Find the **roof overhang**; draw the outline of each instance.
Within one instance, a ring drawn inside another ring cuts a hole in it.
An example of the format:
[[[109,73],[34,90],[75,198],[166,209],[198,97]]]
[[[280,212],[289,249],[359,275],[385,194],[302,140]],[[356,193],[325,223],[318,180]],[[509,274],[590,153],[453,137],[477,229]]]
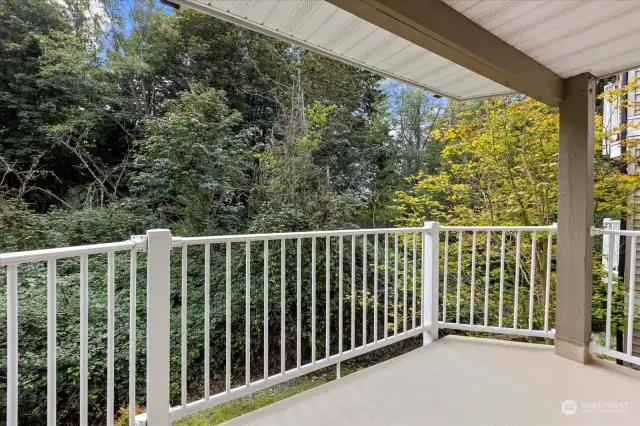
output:
[[[563,97],[563,79],[555,73],[506,43],[465,16],[438,0],[425,2],[389,0],[328,0],[328,1],[381,27],[417,45],[477,74],[502,85],[507,90],[523,93],[546,102],[557,104]],[[479,96],[490,96],[490,93],[484,93]]]
[[[429,0],[171,0],[177,3],[259,32],[281,39],[375,73],[414,85],[451,98],[460,100],[522,93],[554,106],[564,99],[563,79],[586,72],[601,76],[640,65],[640,46],[632,40],[640,36],[640,0],[595,2],[588,0],[524,1]]]

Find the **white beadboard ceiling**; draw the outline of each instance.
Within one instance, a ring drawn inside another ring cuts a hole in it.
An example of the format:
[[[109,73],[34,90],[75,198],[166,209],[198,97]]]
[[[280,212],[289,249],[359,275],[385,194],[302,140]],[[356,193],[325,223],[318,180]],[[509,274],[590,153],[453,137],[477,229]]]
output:
[[[359,67],[456,99],[468,99],[513,93],[509,89],[401,38],[323,0],[171,0],[182,5],[325,54]],[[603,76],[640,65],[640,1],[630,0],[442,0],[448,5],[562,77],[567,77],[588,71],[597,76]]]
[[[448,5],[506,42],[564,78],[584,72],[590,72],[599,77],[605,76],[640,65],[640,3],[636,0],[518,0],[483,1],[479,0],[442,0]]]

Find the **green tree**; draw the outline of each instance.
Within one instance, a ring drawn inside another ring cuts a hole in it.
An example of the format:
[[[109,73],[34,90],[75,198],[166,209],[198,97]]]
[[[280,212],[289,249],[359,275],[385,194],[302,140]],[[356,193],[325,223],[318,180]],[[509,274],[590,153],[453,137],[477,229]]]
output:
[[[355,220],[364,226],[387,223],[389,215],[385,207],[390,203],[392,190],[399,182],[394,172],[394,152],[388,127],[386,105],[387,98],[383,88],[383,79],[369,72],[357,69],[311,52],[306,52],[301,57],[301,87],[307,107],[312,107],[316,100],[326,106],[331,105],[337,106],[330,114],[326,127],[322,133],[322,141],[314,155],[314,163],[324,171],[324,179],[333,193],[342,194],[349,199],[346,205],[359,206],[354,213],[360,217]]]
[[[39,61],[42,54],[42,37],[52,31],[70,31],[71,27],[66,20],[63,9],[55,3],[39,0],[0,0],[0,82],[0,156],[21,170],[29,169],[34,157],[42,157],[43,162],[52,161],[62,151],[52,152],[46,137],[46,131],[43,127],[48,111],[43,105],[49,100],[52,94],[39,88],[37,81],[41,65]],[[43,186],[56,183],[54,176],[41,176],[37,183]],[[13,179],[3,184],[18,185]],[[36,198],[29,196],[30,201]],[[59,163],[65,163],[59,158]]]
[[[422,89],[412,88],[400,83],[390,83],[388,90],[391,109],[388,119],[389,125],[394,135],[393,141],[398,153],[398,166],[402,172],[403,177],[413,176],[421,170],[428,174],[433,173],[438,167],[440,163],[440,157],[443,146],[442,142],[438,137],[433,137],[434,131],[440,128],[445,121],[445,116],[447,109],[443,100]]]
[[[445,144],[441,169],[437,174],[429,175],[421,172],[411,179],[412,188],[396,193],[397,223],[403,225],[420,225],[426,220],[435,220],[447,225],[469,224],[484,225],[550,225],[557,218],[557,161],[559,124],[557,111],[532,99],[517,97],[494,99],[466,105],[459,109],[455,122],[432,135]],[[596,155],[595,180],[595,206],[597,222],[606,216],[617,217],[626,207],[627,196],[635,190],[640,182],[640,174],[626,175],[600,155]],[[544,278],[546,274],[547,244],[543,236],[538,235],[536,258],[536,294],[544,294]],[[601,266],[597,261],[594,270],[594,304],[597,324],[602,324],[603,302],[606,298]],[[522,257],[524,264],[530,263],[531,238],[523,240]],[[465,236],[465,264],[470,264],[470,241]],[[470,276],[465,272],[463,289],[468,300]],[[507,279],[513,285],[515,271],[507,264]],[[496,250],[501,244],[494,240],[492,258],[497,260],[501,256]],[[520,297],[521,312],[527,312],[526,297]],[[542,312],[536,311],[535,324],[543,324]],[[499,265],[493,264],[492,280],[499,274]],[[456,260],[450,257],[450,271],[455,270]],[[616,301],[623,290],[621,286],[616,286]],[[457,248],[457,236],[452,236],[452,247]],[[511,236],[507,247],[515,247]],[[480,289],[476,298],[484,298]],[[477,276],[482,276],[483,271],[478,268]],[[506,256],[515,257],[513,251]],[[523,272],[519,279],[526,279]],[[552,315],[554,298],[552,293]],[[508,292],[516,291],[511,287]]]
[[[487,100],[479,105],[470,105],[457,115],[455,124],[445,127],[434,135],[445,144],[441,171],[435,175],[419,173],[411,179],[413,186],[410,190],[397,193],[399,223],[419,223],[424,220],[437,220],[449,224],[476,223],[486,225],[544,225],[553,223],[557,215],[557,162],[559,122],[557,112],[545,105],[530,99],[511,98]],[[606,215],[615,217],[626,207],[624,200],[636,187],[640,179],[638,175],[625,175],[597,154],[595,183],[596,217],[600,220]]]
[[[390,214],[387,205],[402,176],[395,171],[395,154],[387,122],[386,99],[380,77],[187,9],[169,13],[147,0],[135,0],[130,8],[115,0],[104,2],[110,25],[91,13],[89,0],[31,0],[24,2],[1,0],[1,18],[13,32],[0,31],[4,72],[0,110],[3,117],[0,152],[0,252],[124,240],[151,227],[169,227],[178,235],[344,228],[387,224]],[[46,289],[43,264],[20,269],[21,386],[28,386],[29,397],[20,400],[25,422],[38,423],[44,418],[45,381]],[[58,381],[60,423],[71,424],[77,421],[79,402],[78,393],[78,261],[58,262],[59,366],[66,376]],[[90,417],[98,423],[104,421],[106,391],[106,257],[91,256],[90,345],[96,351],[90,358]],[[191,248],[188,263],[189,391],[202,389],[204,350],[203,252]],[[212,328],[211,367],[214,375],[222,371],[224,316],[225,271],[216,265],[224,265],[225,251],[212,247],[211,260]],[[117,254],[116,287],[116,329],[126,330],[128,322],[128,260]],[[127,333],[116,334],[116,406],[127,405]],[[252,327],[261,330],[261,246],[253,244]],[[281,286],[275,247],[271,251],[269,294],[275,307]],[[302,244],[304,304],[310,303],[310,244]],[[244,271],[244,248],[232,247],[233,279]],[[139,339],[144,340],[145,292],[142,285],[138,288]],[[172,287],[172,324],[180,323],[181,288]],[[330,277],[317,277],[337,292],[337,257],[332,255]],[[242,369],[242,345],[233,346],[233,371]],[[172,283],[181,283],[180,256],[173,256]],[[181,327],[172,327],[172,351],[179,347]],[[172,364],[174,395],[178,395],[179,367]],[[233,326],[233,342],[241,342],[244,329]],[[245,282],[233,284],[233,292],[243,296]],[[137,266],[141,285],[145,268],[142,255]],[[233,310],[245,310],[240,296],[234,298]],[[260,363],[262,351],[254,344],[252,358]],[[294,317],[296,306],[288,302],[285,315]],[[287,261],[295,262],[295,247],[289,247]],[[139,346],[138,360],[145,360],[144,345]],[[339,309],[335,297],[331,302],[332,316]],[[305,343],[302,355],[308,358],[311,350]],[[361,274],[362,259],[358,259],[357,274]],[[363,251],[358,240],[357,257]],[[331,344],[337,344],[335,328]],[[138,394],[144,395],[142,382]]]
[[[238,230],[241,225],[244,209],[240,199],[248,184],[245,173],[249,166],[248,150],[254,129],[243,125],[241,114],[225,105],[224,93],[196,86],[192,92],[185,94],[178,99],[167,101],[163,107],[166,111],[165,116],[147,119],[144,125],[147,136],[139,141],[134,162],[135,171],[132,177],[135,195],[146,204],[163,226],[172,226],[177,234],[214,234]]]
[[[124,177],[129,161],[131,138],[120,119],[123,101],[117,82],[95,52],[88,51],[86,43],[79,36],[66,32],[52,31],[41,39],[43,53],[40,59],[40,69],[37,82],[40,89],[56,95],[43,102],[41,107],[48,112],[43,127],[47,132],[47,139],[55,149],[65,149],[65,158],[70,156],[79,172],[79,177],[72,178],[68,172],[63,174],[66,184],[85,185],[85,204],[94,206],[116,201],[124,187]]]

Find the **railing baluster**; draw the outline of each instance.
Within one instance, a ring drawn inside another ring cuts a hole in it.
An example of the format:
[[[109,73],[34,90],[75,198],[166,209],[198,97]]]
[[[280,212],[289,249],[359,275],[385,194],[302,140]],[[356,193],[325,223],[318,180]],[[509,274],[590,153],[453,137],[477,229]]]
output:
[[[489,230],[487,231],[486,254],[485,282],[484,301],[484,327],[488,326],[489,296],[490,272],[491,245],[491,231]]]
[[[130,256],[130,287],[129,291],[130,303],[129,358],[129,426],[135,426],[136,404],[136,360],[137,338],[136,332],[137,314],[137,252],[131,249]]]
[[[280,328],[280,350],[281,372],[284,375],[286,371],[286,344],[285,340],[286,338],[285,334],[286,326],[286,300],[285,302],[286,294],[286,274],[285,270],[286,266],[286,239],[281,239],[280,273],[281,279],[281,289],[280,312],[280,317],[281,321]]]
[[[518,322],[519,300],[519,292],[520,270],[520,261],[521,239],[521,231],[517,231],[516,236],[516,260],[514,286],[514,292],[515,290],[514,299],[514,315],[513,328],[516,329],[518,328]]]
[[[374,343],[377,343],[378,339],[378,244],[378,234],[374,234],[374,272],[373,295],[374,308],[373,319],[373,331]]]
[[[338,274],[339,284],[339,290],[338,297],[339,311],[338,315],[339,323],[338,330],[339,334],[338,349],[339,354],[342,355],[343,351],[343,236],[339,236],[339,270]]]
[[[57,423],[56,394],[56,314],[57,307],[56,296],[56,259],[47,261],[47,287],[48,291],[47,300],[47,391],[47,425],[54,425]]]
[[[363,280],[363,290],[362,294],[363,312],[362,322],[363,326],[362,328],[363,332],[363,346],[367,346],[367,236],[365,233],[363,236],[363,250],[362,254],[363,258],[362,274]]]
[[[462,266],[462,242],[463,236],[462,231],[459,231],[458,240],[458,249],[457,272],[457,276],[456,299],[456,323],[460,323],[461,292],[461,288]]]
[[[331,243],[330,241],[330,237],[325,237],[325,254],[326,258],[325,271],[325,354],[327,360],[330,356],[330,247]]]
[[[388,289],[389,275],[388,271],[389,257],[389,248],[388,233],[384,233],[385,255],[385,273],[384,296],[384,339],[386,340],[388,337],[388,326],[389,328],[388,319],[389,315],[388,310]]]
[[[355,330],[356,316],[355,309],[356,289],[355,285],[356,265],[356,235],[354,234],[351,238],[351,350],[355,350]]]
[[[246,241],[245,246],[245,385],[249,386],[251,382],[251,365],[250,361],[251,333],[250,323],[251,317],[251,313],[250,309],[251,303],[251,252],[250,241]]]
[[[502,231],[501,238],[501,246],[500,269],[500,286],[499,293],[500,291],[499,298],[499,310],[498,327],[501,328],[503,320],[503,312],[504,290],[504,276],[505,254],[505,249],[506,235],[505,231]]]
[[[416,329],[416,287],[417,289],[416,272],[417,267],[416,265],[417,257],[416,259],[417,253],[417,233],[413,232],[413,251],[412,274],[413,279],[412,284],[412,329]]]
[[[339,308],[338,319],[338,353],[342,356],[343,348],[343,247],[344,243],[342,234],[338,239],[339,244],[338,257],[338,280],[339,284],[338,295],[338,304]],[[341,362],[338,361],[336,364],[336,379],[341,379]]]
[[[615,243],[614,243],[615,239],[613,233],[608,235],[604,235],[603,238],[608,238],[609,240],[607,265],[608,271],[607,299],[606,326],[605,343],[606,349],[610,349],[611,343],[611,322],[612,306],[613,284],[613,268]]]
[[[204,294],[205,313],[204,318],[204,339],[205,343],[204,352],[204,398],[208,399],[210,395],[210,251],[211,249],[210,244],[205,244],[204,251],[205,249]]]
[[[637,236],[631,236],[631,254],[630,271],[632,271],[629,275],[629,285],[628,308],[628,320],[626,349],[627,355],[632,356],[633,352],[634,324],[635,316],[634,312],[635,308],[635,302],[636,266],[637,244]]]
[[[115,291],[115,253],[111,250],[107,255],[107,413],[106,420],[107,426],[113,426],[114,420],[114,357],[115,345],[114,341]]]
[[[552,243],[552,232],[549,231],[547,241],[547,262],[546,266],[545,289],[545,304],[544,331],[549,331],[549,317],[550,291],[551,269]]]
[[[312,363],[316,364],[316,258],[317,252],[316,243],[317,245],[316,237],[312,237],[312,292],[312,305],[311,307],[312,311],[311,316],[312,330],[311,343],[312,359]]]
[[[433,255],[428,259],[429,254],[427,251],[427,245],[426,241],[432,237],[428,222],[425,222],[424,230],[421,234],[421,246],[420,261],[421,265],[420,284],[421,301],[420,316],[420,327],[427,327],[427,313],[431,311],[433,304],[432,302],[427,308],[427,302],[432,301],[428,298],[426,293],[430,290],[427,285],[427,278],[431,284],[432,273],[428,269],[429,267],[427,263],[428,261],[432,261]],[[425,331],[423,334],[423,344],[427,344],[431,333]],[[438,320],[436,314],[436,322]]]
[[[183,244],[182,248],[181,271],[181,404],[183,408],[187,406],[187,314],[187,304],[188,300],[187,291],[187,277],[188,267],[187,269],[188,256],[187,252],[188,246]]]
[[[81,255],[80,258],[80,423],[81,426],[88,426],[88,255]]]
[[[403,332],[407,332],[407,318],[408,314],[407,297],[407,293],[408,287],[407,283],[408,279],[407,273],[408,265],[408,235],[405,231],[404,235],[403,262]]]
[[[301,316],[302,314],[301,309],[302,299],[301,288],[302,282],[301,269],[301,238],[297,238],[297,258],[296,262],[297,268],[297,322],[296,326],[297,332],[297,368],[300,369],[301,365]]]
[[[398,231],[394,235],[394,336],[396,336],[398,331],[398,326],[397,322],[398,318]]]
[[[268,378],[268,366],[269,356],[268,337],[269,309],[269,241],[264,239],[263,258],[263,340],[263,373],[265,382]]]
[[[6,422],[7,426],[18,426],[18,274],[17,265],[12,264],[7,266],[7,350],[7,403]],[[87,391],[84,386],[81,390]],[[86,419],[84,424],[86,425]]]
[[[443,307],[442,311],[443,317],[443,322],[447,322],[447,303],[448,281],[448,260],[449,238],[449,231],[445,231],[444,259],[443,270]]]
[[[226,304],[225,302],[226,310],[226,342],[225,346],[226,350],[226,392],[230,394],[231,388],[231,243],[227,241],[226,248]]]
[[[475,297],[475,284],[476,262],[476,244],[477,234],[475,229],[472,234],[472,247],[471,276],[471,280],[470,303],[470,325],[474,325],[474,319]]]
[[[534,294],[535,270],[536,246],[536,233],[534,230],[532,233],[532,246],[531,259],[530,280],[529,303],[529,322],[528,326],[529,330],[533,330],[533,320]]]

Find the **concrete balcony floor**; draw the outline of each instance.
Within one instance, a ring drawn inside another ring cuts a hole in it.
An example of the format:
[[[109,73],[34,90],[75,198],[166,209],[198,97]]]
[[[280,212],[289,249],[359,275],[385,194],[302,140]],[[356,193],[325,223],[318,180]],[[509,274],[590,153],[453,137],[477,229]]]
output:
[[[474,425],[640,425],[640,373],[607,361],[597,360],[587,366],[556,356],[551,346],[454,336],[449,336],[414,351],[227,422],[226,426],[247,425],[322,425]]]

